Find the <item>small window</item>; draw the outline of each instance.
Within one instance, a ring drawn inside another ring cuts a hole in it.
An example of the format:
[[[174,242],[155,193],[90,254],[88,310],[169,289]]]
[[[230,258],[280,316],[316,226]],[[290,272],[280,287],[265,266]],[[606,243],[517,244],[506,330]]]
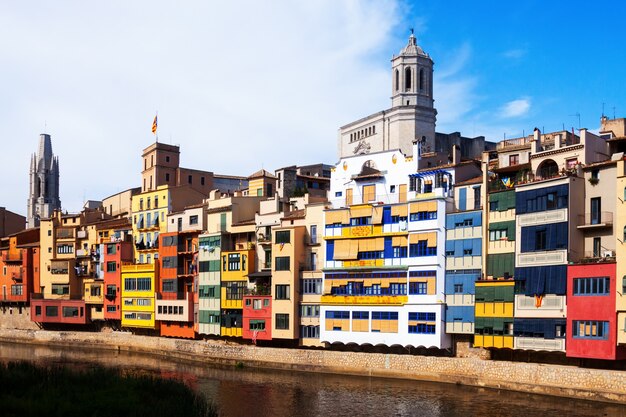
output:
[[[198,216],[196,215],[192,215],[191,217],[190,215],[189,221],[190,225],[197,225],[198,223]]]
[[[391,185],[390,188],[390,193],[395,193],[396,189],[396,186],[395,185]]]
[[[188,175],[188,184],[192,184],[192,175]]]
[[[165,157],[166,162],[170,162],[170,157],[168,156]]]

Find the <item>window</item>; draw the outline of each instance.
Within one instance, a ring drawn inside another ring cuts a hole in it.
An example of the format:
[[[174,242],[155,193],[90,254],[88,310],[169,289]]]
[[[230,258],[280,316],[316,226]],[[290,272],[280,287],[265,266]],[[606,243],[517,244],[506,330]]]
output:
[[[171,174],[167,173],[165,175],[165,181],[168,182],[170,181],[170,175]]]
[[[192,184],[192,175],[188,175],[188,184]]]
[[[286,300],[290,299],[290,285],[286,285],[279,284],[275,285],[275,299],[278,300]]]
[[[415,334],[435,334],[436,332],[436,327],[434,324],[418,323],[416,324],[409,324],[408,327],[408,333]]]
[[[62,308],[62,313],[63,317],[79,317],[79,309],[78,307],[64,306]]]
[[[112,284],[108,284],[107,287],[106,297],[115,297],[116,295],[117,290],[116,285]]]
[[[320,306],[318,305],[302,305],[301,308],[301,316],[304,317],[319,317],[320,313]]]
[[[69,294],[69,285],[65,284],[52,284],[51,289],[52,294],[57,295],[65,295]]]
[[[90,295],[93,297],[100,297],[101,295],[102,287],[99,285],[92,285],[90,288]]]
[[[390,185],[390,193],[395,193],[396,189],[396,186],[394,185]]]
[[[595,169],[591,171],[591,179],[596,180],[600,179],[599,178],[599,169]]]
[[[318,243],[317,229],[317,225],[311,225],[310,228],[310,243],[314,245]]]
[[[547,234],[545,229],[540,229],[542,230],[536,230],[535,235],[535,250],[545,250],[547,246]]]
[[[176,280],[174,279],[164,279],[162,285],[162,291],[165,292],[175,292],[176,290]]]
[[[112,254],[116,254],[116,245],[114,244],[108,244],[106,248],[106,253],[110,255]]]
[[[591,198],[590,203],[591,212],[590,215],[590,223],[594,225],[596,224],[600,224],[601,222],[601,197],[597,197],[595,198]]]
[[[237,253],[232,253],[228,254],[228,271],[239,271],[240,269],[241,263],[241,255]],[[223,258],[226,259],[226,257]]]
[[[275,260],[275,270],[278,271],[289,271],[290,269],[290,257],[286,256],[288,257],[276,257]]]
[[[198,216],[196,215],[191,215],[189,218],[189,224],[192,225],[197,225],[198,223]]]
[[[106,271],[109,272],[116,272],[117,265],[115,261],[108,261],[106,267],[107,268]]]
[[[454,293],[456,294],[463,293],[463,284],[454,284]]]
[[[489,233],[489,240],[492,241],[505,240],[508,238],[507,233],[508,229],[498,229],[496,230],[490,230]]]
[[[58,315],[58,306],[46,306],[45,308],[47,318],[48,317],[57,317]]]
[[[321,294],[322,292],[322,280],[321,278],[319,279],[303,279],[302,282],[302,293],[305,294]]]
[[[573,295],[609,295],[610,289],[610,277],[594,277],[592,278],[575,278],[573,281]]]
[[[395,85],[395,91],[398,91],[399,89],[399,85],[400,81],[399,72],[397,68],[394,73]]]
[[[266,327],[265,320],[250,320],[249,325],[249,330],[254,331],[264,331]]]
[[[106,309],[107,312],[110,313],[115,313],[117,310],[115,305],[108,305]]]
[[[205,183],[205,178],[203,175],[200,180],[201,181],[201,185],[203,185],[204,187]]]
[[[369,217],[363,217],[351,218],[350,221],[350,225],[353,226],[357,226],[370,225],[372,220],[371,216]]]
[[[419,74],[419,89],[422,90],[424,89],[424,70],[422,69],[420,69]]]
[[[405,91],[409,91],[411,89],[412,81],[412,74],[410,66],[405,69]]]
[[[608,339],[609,331],[609,322],[605,321],[582,321],[574,320],[572,323],[573,327],[572,332],[574,338],[593,339],[599,339],[604,340]]]
[[[355,320],[369,320],[369,312],[367,311],[353,311],[352,314],[352,319]]]
[[[374,311],[376,312],[372,312],[372,320],[398,320],[398,313],[396,312],[388,312],[382,311],[378,312]]]
[[[290,231],[286,230],[288,231],[276,231],[276,242],[277,244],[281,244],[290,243]]]
[[[70,254],[74,253],[74,245],[72,244],[59,244],[61,245],[57,245],[57,254]]]
[[[342,196],[342,192],[340,191],[336,192],[335,193],[335,197],[340,197]],[[626,194],[626,188],[625,190],[625,196]]]
[[[409,294],[412,295],[423,295],[427,294],[427,282],[410,282],[409,285]]]
[[[421,240],[416,244],[409,244],[409,256],[412,257],[433,256],[436,255],[436,247],[427,247],[427,240]]]
[[[303,338],[310,338],[319,339],[319,326],[304,326],[304,325],[300,327],[300,337]]]
[[[289,328],[289,314],[277,314],[279,313],[275,314],[275,328],[281,330],[288,330]]]
[[[420,221],[437,219],[437,212],[435,211],[430,212],[422,211],[424,212],[411,213],[409,217],[410,222],[411,221]]]
[[[350,312],[348,311],[326,311],[325,316],[326,319],[349,319],[350,317]]]
[[[246,283],[241,281],[239,282],[232,282],[226,283],[226,300],[239,300],[243,299],[243,295]]]
[[[473,225],[473,219],[471,218],[467,218],[469,219],[464,219],[458,222],[455,222],[455,223],[454,227],[457,228],[468,227],[472,227]]]

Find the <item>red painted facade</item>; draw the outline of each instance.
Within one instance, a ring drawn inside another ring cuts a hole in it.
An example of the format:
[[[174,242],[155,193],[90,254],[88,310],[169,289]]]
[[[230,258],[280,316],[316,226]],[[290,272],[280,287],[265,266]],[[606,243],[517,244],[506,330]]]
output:
[[[617,332],[615,292],[616,288],[616,263],[593,263],[591,264],[568,265],[567,300],[567,323],[566,356],[572,357],[613,360],[626,358],[626,349],[617,346]],[[610,287],[606,295],[575,295],[575,279],[582,278],[601,278],[607,276],[610,280]],[[608,331],[604,338],[587,338],[574,335],[574,321],[608,322]]]
[[[90,317],[90,309],[85,307],[85,301],[81,300],[64,300],[60,299],[54,300],[49,299],[33,298],[31,301],[31,320],[38,323],[51,323],[74,324],[86,324],[91,322]]]
[[[133,262],[133,246],[132,242],[110,242],[104,243],[103,266],[104,290],[104,303],[103,307],[105,320],[121,320],[121,299],[120,295],[121,285],[121,267],[123,263]]]
[[[178,284],[177,280],[178,268],[178,246],[179,232],[169,232],[159,234],[159,248],[160,282],[160,286],[158,290],[162,299],[171,300],[177,299],[177,290]],[[164,291],[164,281],[166,286],[173,280],[174,282],[174,291]]]
[[[244,339],[259,340],[272,340],[271,330],[272,326],[272,312],[271,295],[244,295],[243,300],[243,321],[242,336]],[[264,323],[264,329],[260,331],[259,326],[260,321]]]
[[[3,239],[0,251],[0,303],[6,304],[25,305],[29,303],[31,293],[34,292],[34,283],[35,269],[38,277],[38,270],[39,258],[38,253],[39,229],[31,229]]]

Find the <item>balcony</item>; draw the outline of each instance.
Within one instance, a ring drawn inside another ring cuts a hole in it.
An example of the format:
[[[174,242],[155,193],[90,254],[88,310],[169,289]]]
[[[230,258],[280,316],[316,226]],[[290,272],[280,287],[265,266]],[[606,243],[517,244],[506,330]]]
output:
[[[246,288],[244,292],[245,297],[246,296],[270,296],[271,294],[271,286],[267,285],[259,285],[261,286],[257,286],[254,288]]]
[[[539,351],[541,350],[546,351],[565,351],[565,339],[557,338],[553,339],[549,339],[526,337],[514,337],[514,349],[536,350]]]
[[[12,262],[21,263],[23,259],[23,256],[21,251],[17,253],[13,253],[7,252],[3,258],[4,262],[8,263]]]
[[[73,239],[75,235],[74,230],[75,229],[57,229],[55,235],[57,239]]]
[[[498,143],[496,148],[498,151],[511,150],[530,147],[531,141],[532,143],[533,137],[531,136],[525,136],[527,137],[518,138],[514,139],[504,140]]]
[[[613,223],[613,213],[611,212],[601,211],[603,212],[597,212],[587,213],[578,216],[578,223],[577,228],[585,230],[586,229],[594,229],[599,228],[612,227]]]
[[[600,251],[585,251],[582,258],[578,262],[582,264],[597,263],[609,263],[616,262],[616,255],[614,250],[607,250],[603,249]]]

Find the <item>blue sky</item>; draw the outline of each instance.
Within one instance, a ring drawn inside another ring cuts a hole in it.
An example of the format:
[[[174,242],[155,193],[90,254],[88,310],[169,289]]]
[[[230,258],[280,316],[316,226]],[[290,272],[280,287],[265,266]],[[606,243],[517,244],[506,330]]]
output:
[[[460,131],[467,136],[483,135],[495,141],[531,132],[534,127],[550,130],[578,128],[578,116],[582,127],[597,130],[604,101],[607,116],[626,117],[622,22],[626,7],[620,2],[517,2],[513,8],[507,2],[397,1],[392,0],[291,2],[287,1],[185,2],[184,7],[160,0],[91,2],[62,0],[0,3],[0,134],[6,146],[0,158],[5,175],[0,176],[0,205],[20,213],[25,213],[30,154],[36,150],[38,135],[47,129],[61,163],[61,201],[69,212],[81,209],[83,199],[98,199],[140,184],[141,150],[155,140],[150,130],[155,111],[159,111],[159,140],[180,145],[182,166],[235,175],[248,175],[262,167],[271,171],[285,165],[336,161],[337,127],[390,106],[390,58],[405,45],[411,27],[415,28],[418,42],[435,62],[435,103],[438,110],[438,132]]]

